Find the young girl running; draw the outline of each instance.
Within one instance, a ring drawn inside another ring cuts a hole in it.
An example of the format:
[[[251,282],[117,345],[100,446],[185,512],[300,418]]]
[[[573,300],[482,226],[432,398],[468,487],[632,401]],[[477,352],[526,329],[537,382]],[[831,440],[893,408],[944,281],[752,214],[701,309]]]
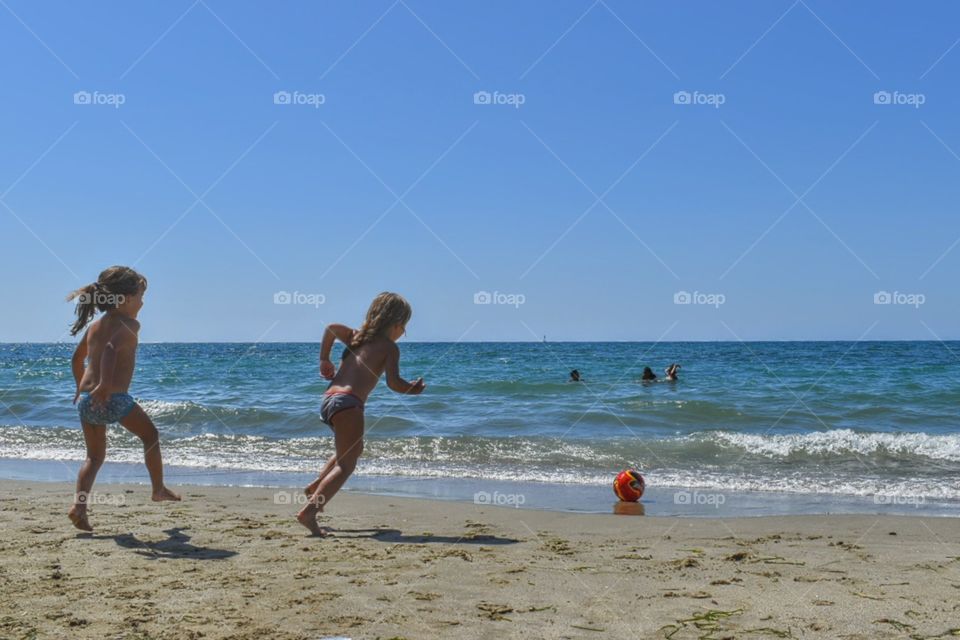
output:
[[[107,424],[118,422],[142,440],[144,448],[144,457],[152,485],[153,501],[180,500],[179,496],[164,486],[162,463],[157,430],[148,416],[127,392],[134,372],[140,324],[135,318],[142,307],[147,283],[144,277],[128,267],[114,266],[103,271],[95,282],[71,293],[66,300],[78,300],[76,309],[77,319],[71,329],[71,335],[75,335],[86,327],[98,310],[104,312],[103,316],[92,323],[79,343],[72,358],[72,370],[77,384],[74,404],[84,394],[78,406],[87,452],[86,459],[78,474],[75,502],[68,515],[76,528],[92,532],[87,513],[87,501],[97,473],[105,458]]]
[[[406,394],[420,394],[426,387],[421,377],[411,384],[399,376],[399,349],[396,342],[403,334],[413,312],[409,304],[401,295],[386,292],[378,295],[369,306],[364,323],[358,330],[336,324],[327,325],[320,349],[320,376],[332,381],[325,393],[321,407],[321,418],[334,432],[335,452],[320,472],[318,478],[304,490],[310,497],[307,504],[297,515],[297,520],[315,535],[324,536],[329,532],[318,525],[317,516],[353,472],[363,448],[364,422],[363,406],[367,398],[385,372],[388,387],[395,392]],[[335,340],[339,340],[347,346],[338,371],[330,360],[330,352]]]

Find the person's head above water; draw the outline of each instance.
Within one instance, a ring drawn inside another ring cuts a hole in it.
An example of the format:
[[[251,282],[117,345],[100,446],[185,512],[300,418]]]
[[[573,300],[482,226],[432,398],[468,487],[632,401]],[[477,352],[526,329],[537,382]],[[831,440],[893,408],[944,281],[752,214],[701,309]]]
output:
[[[581,381],[580,374],[579,370],[575,369],[570,372],[570,381],[578,382]]]
[[[678,379],[678,373],[681,367],[681,365],[674,363],[667,367],[665,371],[667,380],[674,381]]]
[[[651,380],[656,380],[657,376],[655,375],[650,367],[644,367],[642,376],[642,380],[646,381]]]

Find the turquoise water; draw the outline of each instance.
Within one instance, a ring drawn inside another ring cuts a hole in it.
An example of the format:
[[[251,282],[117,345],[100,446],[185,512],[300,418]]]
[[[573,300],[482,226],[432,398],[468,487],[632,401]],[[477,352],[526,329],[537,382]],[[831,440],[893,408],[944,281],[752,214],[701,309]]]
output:
[[[951,510],[960,504],[960,343],[916,342],[811,342],[795,343],[401,343],[403,374],[410,379],[423,375],[429,387],[421,397],[399,396],[380,385],[367,404],[367,442],[357,482],[373,485],[392,477],[416,488],[420,480],[502,482],[536,491],[607,487],[617,470],[640,467],[652,488],[706,492],[767,492],[778,496],[868,498],[878,504],[938,503]],[[318,420],[319,399],[327,383],[318,377],[316,344],[142,344],[132,392],[161,430],[165,461],[188,478],[192,469],[207,481],[231,484],[251,473],[270,478],[312,473],[333,450],[329,429]],[[71,345],[63,344],[0,344],[0,458],[25,460],[79,462],[85,453],[72,398]],[[111,428],[108,460],[121,463],[140,463],[140,443],[120,428]],[[649,364],[659,375],[671,361],[684,364],[677,383],[639,384],[642,367]],[[585,383],[566,383],[572,368],[581,370]],[[17,477],[23,477],[24,463],[16,462]]]

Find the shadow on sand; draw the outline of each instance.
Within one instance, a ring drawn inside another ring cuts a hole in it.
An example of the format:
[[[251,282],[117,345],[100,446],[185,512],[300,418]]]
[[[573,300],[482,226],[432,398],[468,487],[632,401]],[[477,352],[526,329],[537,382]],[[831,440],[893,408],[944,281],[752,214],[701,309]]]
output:
[[[382,542],[414,544],[425,543],[492,545],[500,545],[515,544],[521,541],[516,539],[472,533],[461,536],[413,535],[404,535],[400,530],[387,528],[367,529],[342,529],[336,528],[331,530],[335,537],[346,538],[371,538]]]
[[[174,528],[163,531],[168,535],[168,539],[158,542],[147,542],[139,540],[135,535],[129,533],[125,534],[111,535],[81,534],[80,537],[95,539],[112,539],[120,546],[128,549],[132,549],[139,555],[152,559],[168,558],[177,559],[212,560],[223,560],[238,554],[234,551],[201,547],[189,543],[191,537],[183,532],[183,528]]]

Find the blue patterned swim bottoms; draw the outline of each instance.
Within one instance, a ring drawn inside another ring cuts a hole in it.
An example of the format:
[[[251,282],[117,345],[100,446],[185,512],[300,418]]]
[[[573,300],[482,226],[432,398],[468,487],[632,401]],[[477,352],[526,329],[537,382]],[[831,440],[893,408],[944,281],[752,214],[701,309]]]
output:
[[[104,425],[118,422],[128,415],[136,404],[133,398],[128,393],[113,393],[104,405],[94,405],[90,397],[89,393],[85,393],[83,399],[79,402],[78,407],[80,418],[84,423],[95,425]]]

